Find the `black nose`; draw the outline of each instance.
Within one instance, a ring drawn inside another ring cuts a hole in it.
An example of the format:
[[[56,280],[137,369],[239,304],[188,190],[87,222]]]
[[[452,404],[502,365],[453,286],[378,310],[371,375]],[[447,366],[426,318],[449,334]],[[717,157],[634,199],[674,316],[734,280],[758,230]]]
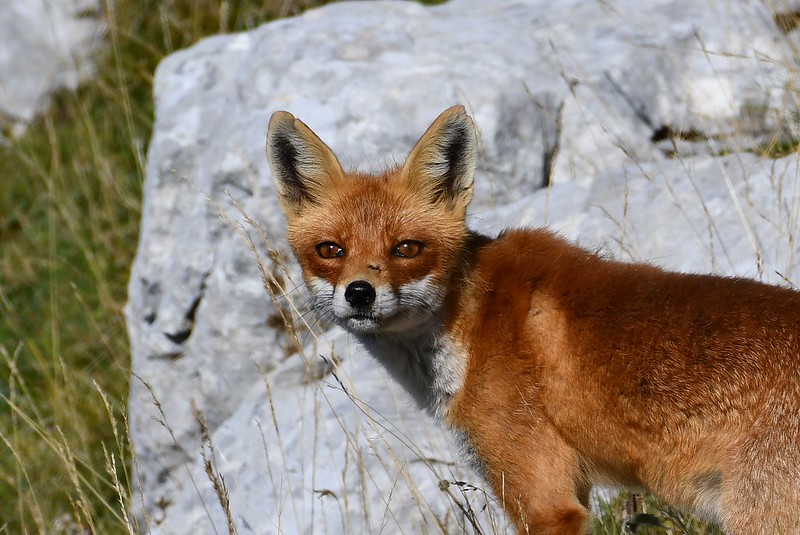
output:
[[[376,295],[374,287],[366,281],[361,280],[357,280],[348,285],[345,291],[345,299],[352,307],[365,307],[369,306],[374,302]]]

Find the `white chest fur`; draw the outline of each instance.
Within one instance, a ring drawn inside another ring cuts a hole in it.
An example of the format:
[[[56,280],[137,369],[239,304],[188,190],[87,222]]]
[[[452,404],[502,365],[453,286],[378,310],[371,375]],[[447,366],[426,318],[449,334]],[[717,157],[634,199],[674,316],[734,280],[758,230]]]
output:
[[[359,340],[373,357],[404,387],[420,406],[439,419],[443,420],[450,401],[463,386],[468,357],[466,347],[440,334],[438,328],[424,328],[412,333],[393,334],[357,335]]]

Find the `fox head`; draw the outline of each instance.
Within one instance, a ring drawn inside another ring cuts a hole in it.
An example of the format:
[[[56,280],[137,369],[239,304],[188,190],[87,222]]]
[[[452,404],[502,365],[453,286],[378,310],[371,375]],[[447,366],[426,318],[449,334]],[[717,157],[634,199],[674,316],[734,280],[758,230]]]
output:
[[[454,106],[442,113],[416,143],[404,164],[378,175],[345,172],[331,149],[302,122],[286,111],[276,112],[270,120],[267,135],[267,156],[282,206],[288,221],[288,240],[301,267],[314,307],[320,315],[355,333],[403,332],[432,320],[443,310],[447,296],[461,265],[465,243],[469,235],[465,220],[467,208],[472,196],[477,144],[475,125],[462,106]]]

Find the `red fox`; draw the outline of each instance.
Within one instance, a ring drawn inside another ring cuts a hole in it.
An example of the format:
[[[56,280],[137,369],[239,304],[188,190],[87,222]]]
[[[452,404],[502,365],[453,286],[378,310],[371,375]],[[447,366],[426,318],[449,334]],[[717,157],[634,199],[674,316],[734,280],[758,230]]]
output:
[[[352,333],[420,405],[460,435],[520,534],[580,534],[590,532],[589,493],[594,484],[609,484],[650,491],[678,507],[719,523],[728,534],[800,534],[800,292],[739,278],[671,273],[650,265],[616,262],[575,246],[545,230],[509,230],[492,239],[469,230],[465,215],[472,196],[477,149],[477,129],[461,105],[442,113],[417,142],[404,164],[376,175],[345,172],[333,152],[306,125],[285,111],[273,114],[267,131],[267,156],[288,225],[288,241],[300,265],[316,312]]]

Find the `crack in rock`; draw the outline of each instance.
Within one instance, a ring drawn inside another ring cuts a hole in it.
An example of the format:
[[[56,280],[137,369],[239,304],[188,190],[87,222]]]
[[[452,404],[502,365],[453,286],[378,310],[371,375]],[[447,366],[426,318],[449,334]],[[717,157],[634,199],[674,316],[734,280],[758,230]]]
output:
[[[542,163],[541,188],[547,188],[553,184],[553,174],[558,154],[561,146],[561,142],[563,126],[563,111],[565,103],[562,99],[555,112],[554,128],[552,141],[548,146],[546,143],[542,159]],[[545,131],[543,138],[547,141],[547,136]]]
[[[177,345],[182,345],[190,338],[194,328],[196,313],[203,299],[206,288],[206,281],[211,272],[206,272],[201,281],[198,294],[192,302],[187,311],[183,322],[180,329],[172,333],[164,332],[164,335],[172,342]],[[173,361],[183,355],[181,352],[170,352],[164,355]]]

